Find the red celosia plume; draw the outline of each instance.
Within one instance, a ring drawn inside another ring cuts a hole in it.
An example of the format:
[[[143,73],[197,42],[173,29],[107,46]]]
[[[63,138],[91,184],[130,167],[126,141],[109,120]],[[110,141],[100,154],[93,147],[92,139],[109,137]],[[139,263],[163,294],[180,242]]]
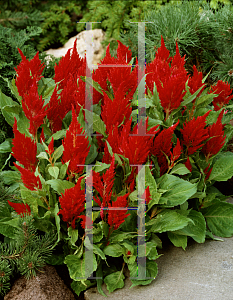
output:
[[[205,129],[206,123],[206,117],[209,115],[210,111],[208,111],[205,115],[197,117],[197,119],[196,120],[194,116],[190,121],[186,121],[182,130],[181,128],[180,130],[183,136],[183,140],[182,144],[186,146],[186,152],[188,156],[193,154],[200,148],[204,145],[204,141],[208,139],[209,135],[208,133],[208,129]]]
[[[25,205],[24,203],[16,203],[10,202],[8,199],[8,203],[11,207],[15,208],[14,209],[17,213],[18,214],[23,214],[21,215],[28,214],[30,215],[31,214],[31,210],[28,204]]]
[[[73,107],[72,108],[72,121],[67,131],[66,136],[63,140],[62,142],[64,149],[63,155],[62,158],[62,162],[63,164],[69,161],[68,171],[71,175],[74,173],[82,173],[83,171],[84,166],[77,166],[80,165],[84,165],[85,161],[90,149],[89,142],[87,136],[85,136],[85,133],[82,133],[83,130],[79,123],[77,119],[77,116]]]
[[[37,165],[37,157],[36,159],[37,151],[37,146],[35,142],[30,138],[25,136],[25,135],[20,133],[17,129],[17,122],[15,118],[15,122],[13,126],[14,137],[12,141],[13,146],[12,149],[12,154],[17,161],[21,164],[24,165],[25,169],[32,170],[34,173]]]
[[[81,218],[82,218],[81,215],[85,208],[85,189],[81,190],[81,180],[82,180],[84,176],[81,177],[80,176],[76,184],[73,188],[67,189],[66,189],[64,195],[63,193],[61,197],[59,197],[59,201],[61,206],[61,208],[57,215],[62,214],[62,218],[64,222],[66,222],[70,223],[73,229],[75,229],[75,223],[76,219]]]
[[[226,137],[225,135],[224,137],[224,133],[223,129],[224,127],[221,121],[224,111],[223,109],[222,111],[219,115],[217,120],[216,123],[212,124],[213,125],[208,126],[207,130],[208,130],[209,139],[203,147],[202,150],[205,156],[207,161],[208,161],[208,159],[217,154],[224,145]]]

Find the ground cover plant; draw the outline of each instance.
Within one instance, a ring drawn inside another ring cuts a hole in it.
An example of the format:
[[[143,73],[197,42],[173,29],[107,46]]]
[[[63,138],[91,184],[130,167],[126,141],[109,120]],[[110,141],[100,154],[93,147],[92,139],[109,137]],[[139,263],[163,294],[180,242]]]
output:
[[[8,84],[16,100],[0,92],[0,105],[3,116],[13,129],[14,136],[0,145],[14,157],[15,161],[10,170],[2,171],[0,175],[4,184],[9,186],[10,192],[19,192],[20,196],[15,199],[1,199],[0,232],[4,239],[2,244],[11,243],[12,247],[8,254],[3,245],[0,250],[0,285],[2,294],[6,292],[11,270],[11,256],[18,237],[17,230],[22,230],[22,225],[35,228],[38,232],[56,236],[52,248],[45,238],[34,243],[34,247],[44,245],[37,257],[30,260],[30,251],[25,253],[25,259],[20,262],[20,272],[29,276],[45,262],[52,265],[66,264],[72,281],[71,287],[77,295],[97,283],[98,291],[103,295],[102,282],[106,283],[109,292],[124,286],[124,269],[129,268],[132,286],[150,284],[158,273],[156,260],[159,256],[156,249],[162,247],[161,234],[165,232],[174,245],[185,249],[190,238],[201,244],[208,238],[233,236],[233,205],[227,202],[227,198],[212,184],[218,181],[226,181],[233,176],[233,153],[226,151],[226,145],[233,134],[233,127],[229,123],[232,118],[232,91],[228,83],[220,81],[209,89],[205,85],[205,78],[193,65],[193,76],[188,75],[185,66],[185,58],[180,56],[178,45],[172,58],[161,36],[161,44],[152,63],[146,65],[145,73],[146,91],[146,120],[141,119],[137,109],[142,107],[141,99],[137,99],[138,85],[138,66],[132,67],[133,61],[131,51],[119,41],[117,53],[117,58],[111,57],[108,46],[103,63],[117,66],[98,68],[92,75],[92,82],[86,73],[86,60],[79,57],[75,45],[55,67],[54,79],[42,77],[43,67],[38,53],[29,61],[19,49],[22,60],[16,69],[17,77]],[[93,107],[85,96],[85,84],[93,86]],[[138,237],[144,227],[145,231],[144,240]],[[146,135],[139,134],[144,127]],[[90,134],[92,128],[95,135]]]

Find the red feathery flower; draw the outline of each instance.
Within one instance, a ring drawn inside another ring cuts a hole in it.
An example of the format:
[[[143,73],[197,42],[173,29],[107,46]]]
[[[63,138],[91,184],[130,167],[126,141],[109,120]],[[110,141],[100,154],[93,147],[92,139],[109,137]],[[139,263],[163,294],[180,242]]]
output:
[[[40,135],[40,143],[45,142],[44,129],[43,127]]]
[[[163,108],[166,113],[166,119],[168,118],[171,112],[179,107],[186,93],[185,88],[185,84],[188,78],[187,72],[184,67],[185,61],[185,57],[181,58],[179,51],[178,45],[176,42],[176,54],[173,58],[169,58],[169,52],[166,48],[162,36],[161,37],[161,47],[157,50],[156,56],[154,60],[150,65],[146,67],[146,72],[147,76],[146,78],[146,82],[151,92],[153,93],[154,83],[156,84],[157,90],[159,94],[160,101]],[[169,64],[172,59],[171,68]]]
[[[106,126],[106,132],[108,133],[111,127],[114,126],[118,127],[117,126],[123,123],[124,119],[128,121],[132,112],[132,107],[131,107],[129,99],[128,100],[124,98],[125,93],[124,86],[124,82],[122,82],[115,93],[114,92],[114,97],[113,101],[108,97],[106,93],[104,93],[104,105],[102,105],[102,111],[101,116]]]
[[[214,108],[216,111],[220,110],[223,106],[228,104],[229,102],[233,97],[232,93],[232,89],[230,89],[230,83],[224,82],[220,80],[219,80],[215,86],[211,86],[211,90],[207,93],[212,93],[219,94],[219,96],[215,97],[213,101]]]
[[[63,193],[61,197],[59,197],[59,201],[61,206],[61,208],[57,215],[62,214],[62,218],[64,222],[68,222],[71,223],[72,228],[75,229],[75,220],[81,217],[81,213],[84,211],[85,207],[85,189],[81,190],[81,181],[84,176],[81,177],[80,176],[76,184],[73,188],[67,189],[66,189],[64,195]]]
[[[48,146],[48,150],[44,150],[49,154],[50,157],[54,151],[54,141],[53,136]]]
[[[25,136],[25,135],[20,133],[17,129],[17,123],[16,118],[13,127],[14,137],[12,141],[13,146],[12,149],[12,154],[15,158],[20,164],[24,165],[25,169],[32,170],[34,173],[37,165],[37,157],[36,159],[37,151],[37,146],[35,142],[30,138]]]
[[[62,142],[64,149],[63,155],[62,158],[62,162],[63,164],[69,161],[68,172],[72,173],[70,174],[77,173],[82,173],[83,171],[84,166],[77,166],[80,165],[84,165],[90,149],[89,142],[87,136],[85,136],[85,133],[82,133],[83,129],[80,125],[77,119],[77,116],[73,107],[72,105],[72,121],[67,131],[66,136],[63,140]]]
[[[188,84],[190,91],[191,94],[194,94],[202,85],[203,87],[199,93],[198,93],[197,97],[199,97],[204,89],[205,85],[202,82],[203,77],[202,72],[198,72],[196,67],[194,64],[193,69],[193,75],[189,80]],[[194,98],[193,103],[195,100]]]
[[[224,145],[226,137],[225,135],[224,137],[224,133],[223,129],[224,127],[221,121],[224,112],[223,109],[221,113],[220,113],[216,122],[207,128],[209,136],[210,139],[209,139],[203,147],[202,150],[207,160],[218,153]]]
[[[184,125],[184,128],[180,130],[183,136],[183,140],[182,144],[186,146],[187,148],[187,154],[188,156],[193,154],[200,148],[204,145],[204,141],[208,139],[209,135],[208,134],[208,129],[205,129],[206,123],[206,117],[209,115],[210,111],[208,111],[205,115],[197,117],[197,119],[196,120],[194,116],[190,121],[186,121]]]
[[[119,228],[119,227],[125,220],[130,214],[126,214],[127,210],[127,198],[129,195],[129,193],[128,193],[123,196],[121,196],[117,197],[117,200],[112,202],[112,206],[111,204],[109,204],[109,208],[114,208],[110,210],[108,212],[108,222],[109,226],[115,230]],[[122,208],[124,207],[125,209],[118,210],[117,208]]]
[[[174,163],[180,156],[182,152],[182,150],[179,139],[177,137],[177,143],[173,150],[173,153],[170,152],[171,160],[170,164],[170,168],[173,168],[174,164]]]
[[[93,197],[95,202],[102,208],[103,208],[108,206],[111,199],[112,194],[112,190],[114,182],[114,178],[115,174],[114,170],[115,156],[113,155],[110,167],[106,172],[106,173],[101,176],[100,174],[94,171],[93,174],[93,186],[98,192],[102,198],[102,203],[100,200],[98,196],[96,197],[98,198]],[[101,218],[103,219],[105,214],[107,213],[102,210],[101,211]]]
[[[34,57],[34,58],[29,61],[26,58],[23,54],[21,50],[18,48],[18,50],[21,56],[22,60],[20,64],[15,68],[17,76],[15,82],[20,96],[22,96],[28,93],[30,88],[33,84],[35,78],[36,85],[42,76],[41,75],[45,66],[41,62],[39,58],[39,51]]]
[[[179,119],[178,122],[172,126],[166,129],[162,130],[154,140],[153,145],[151,149],[151,154],[152,154],[157,157],[158,163],[160,167],[160,173],[161,175],[165,173],[168,168],[168,162],[166,157],[165,154],[166,154],[168,158],[171,154],[172,142],[172,138],[174,131],[179,123]]]
[[[32,170],[25,169],[18,165],[14,163],[15,167],[19,170],[21,174],[21,178],[23,183],[25,187],[31,190],[42,189],[42,188],[41,182],[38,175],[37,178],[34,173],[34,172],[30,171]]]
[[[24,203],[16,203],[10,202],[8,199],[8,203],[11,207],[15,208],[14,209],[17,213],[18,214],[29,214],[30,216],[31,212],[30,208],[28,204],[25,205]]]
[[[44,119],[47,113],[46,108],[47,110],[48,104],[44,107],[44,101],[42,100],[42,96],[39,97],[38,92],[38,88],[36,82],[36,78],[34,78],[31,86],[28,91],[28,94],[24,94],[23,96],[22,103],[22,107],[26,117],[27,117],[30,122],[30,126],[29,131],[35,138],[37,131],[37,130],[43,122]]]

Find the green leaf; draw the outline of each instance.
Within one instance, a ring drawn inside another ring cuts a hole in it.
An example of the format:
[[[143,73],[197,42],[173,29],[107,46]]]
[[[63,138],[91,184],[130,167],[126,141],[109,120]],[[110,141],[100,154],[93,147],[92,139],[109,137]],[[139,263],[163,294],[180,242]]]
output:
[[[58,160],[57,159],[61,157],[63,153],[64,149],[63,145],[61,145],[54,151],[53,155],[54,163]]]
[[[13,126],[14,122],[14,117],[18,118],[17,117],[17,114],[16,114],[12,112],[7,112],[7,106],[18,106],[20,109],[20,105],[16,102],[12,100],[12,99],[1,92],[1,89],[0,92],[0,105],[1,111],[7,122],[10,126]]]
[[[187,200],[193,195],[196,193],[197,189],[197,185],[184,180],[173,175],[167,174],[164,175],[158,179],[159,189],[166,190],[167,190],[161,197],[160,199],[161,203],[166,203],[167,206],[176,206],[182,204]]]
[[[45,159],[49,161],[48,154],[45,152],[40,152],[36,157],[38,158]]]
[[[178,163],[180,164],[175,165],[172,170],[171,169],[170,175],[175,174],[181,175],[185,175],[189,173],[191,173],[186,167],[184,164]]]
[[[1,234],[7,237],[15,239],[13,238],[15,238],[15,234],[17,233],[17,229],[15,227],[11,226],[8,224],[4,224],[4,222],[0,222],[0,234]]]
[[[76,281],[81,280],[87,279],[93,272],[94,270],[95,272],[97,268],[97,264],[96,257],[93,253],[93,261],[85,260],[85,254],[84,252],[83,259],[78,258],[76,255],[70,255],[66,256],[64,262],[67,266],[69,270],[70,278]]]
[[[217,236],[222,237],[231,237],[233,234],[233,204],[228,203],[219,201],[208,207],[201,210],[201,211],[207,222],[207,224],[212,233]]]
[[[71,225],[68,229],[68,235],[70,238],[70,240],[71,244],[75,246],[76,241],[77,243],[78,237],[78,229],[73,229]]]
[[[138,285],[147,285],[151,283],[154,280],[158,273],[158,269],[156,261],[146,260],[146,275],[145,279],[132,279],[139,277],[137,273],[138,273],[138,265],[136,261],[134,264],[132,264],[128,265],[128,266],[130,273],[130,278],[133,284],[132,285],[130,288],[131,288]]]
[[[50,180],[46,181],[46,184],[49,184],[59,195],[64,194],[65,190],[71,188],[75,186],[75,184],[71,182],[64,180],[56,179],[52,179],[54,180]]]
[[[98,160],[93,168],[94,171],[96,172],[100,172],[106,169],[110,169],[109,168],[111,164],[107,164],[102,162],[98,162]]]
[[[6,153],[11,152],[12,148],[12,140],[11,138],[7,138],[4,142],[0,144],[0,153]]]
[[[56,179],[58,178],[59,172],[59,168],[55,166],[50,166],[48,169],[49,174]]]
[[[152,200],[149,203],[149,210],[154,204],[158,204],[161,194],[157,193],[157,185],[155,180],[153,176],[149,167],[150,166],[145,166],[145,183],[146,187],[149,186],[149,190],[151,195]]]
[[[125,287],[124,286],[124,282],[125,276],[124,276],[122,271],[118,271],[116,272],[115,272],[106,276],[104,279],[104,281],[106,285],[109,292],[110,293],[117,289]]]
[[[51,141],[53,137],[54,140],[58,140],[62,138],[66,135],[66,129],[61,129],[63,130],[60,130],[53,134],[46,142],[48,145]]]
[[[98,153],[96,145],[92,143],[87,157],[86,160],[85,164],[88,165],[92,163],[95,159],[97,157]]]
[[[165,209],[154,218],[150,220],[150,221],[146,223],[146,226],[152,226],[148,231],[148,233],[152,231],[156,233],[156,232],[160,233],[168,231],[173,231],[181,229],[188,225],[190,221],[190,219],[186,217],[181,215],[175,211]]]
[[[119,257],[120,256],[124,253],[124,249],[118,244],[111,244],[113,245],[109,245],[105,247],[103,251],[104,253],[105,254],[109,256],[115,257]]]
[[[233,175],[233,153],[231,152],[226,152],[224,156],[222,156],[214,163],[212,171],[208,180],[209,181],[213,180],[220,181],[226,181],[232,177]]]
[[[177,234],[181,233],[192,237],[196,242],[200,243],[204,243],[205,241],[206,224],[205,219],[201,212],[198,212],[194,210],[191,210],[189,213],[188,217],[193,220],[194,224],[190,222],[187,226],[177,232]]]
[[[182,247],[184,251],[187,246],[187,236],[178,234],[177,232],[169,232],[167,233],[170,240],[172,242],[174,246],[178,247]]]
[[[71,287],[75,292],[78,296],[79,296],[81,292],[86,290],[87,289],[94,284],[89,280],[83,280],[81,281],[74,281],[71,283]]]
[[[111,243],[115,243],[120,242],[124,240],[133,238],[138,236],[137,233],[126,232],[122,233],[121,231],[114,231],[111,235],[109,241],[110,239]],[[121,233],[118,233],[119,232]]]

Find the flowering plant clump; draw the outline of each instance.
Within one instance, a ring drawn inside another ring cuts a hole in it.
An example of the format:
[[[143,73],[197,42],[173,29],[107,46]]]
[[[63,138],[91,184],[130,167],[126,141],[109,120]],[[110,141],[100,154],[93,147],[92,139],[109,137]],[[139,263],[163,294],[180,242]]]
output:
[[[205,80],[195,66],[193,76],[188,75],[185,69],[185,58],[181,57],[177,45],[175,57],[170,57],[161,36],[161,46],[157,51],[154,61],[145,67],[146,81],[146,120],[138,122],[137,76],[138,72],[138,60],[132,71],[133,61],[130,50],[118,41],[117,58],[111,57],[108,45],[105,58],[100,63],[117,67],[99,67],[93,74],[93,135],[87,135],[85,119],[91,114],[85,107],[86,58],[80,59],[75,45],[56,66],[54,79],[42,78],[43,67],[37,55],[29,62],[20,50],[22,61],[16,70],[17,76],[10,86],[18,102],[0,93],[1,110],[6,120],[13,128],[12,155],[16,160],[11,171],[4,171],[4,178],[15,178],[14,188],[20,188],[22,204],[8,202],[17,214],[26,213],[32,215],[36,228],[45,232],[55,230],[57,234],[57,245],[62,247],[62,253],[54,254],[46,262],[50,264],[66,264],[73,282],[71,286],[77,294],[96,283],[100,293],[104,295],[101,286],[104,281],[109,292],[124,286],[124,267],[128,267],[133,286],[149,284],[157,275],[157,248],[162,248],[161,233],[166,232],[171,242],[176,246],[185,249],[189,237],[202,244],[206,238],[233,236],[233,205],[227,202],[227,198],[213,185],[217,181],[226,181],[233,176],[233,154],[223,149],[233,134],[233,129],[229,122],[233,117],[229,102],[233,96],[228,84],[220,81],[210,89],[206,88]],[[145,243],[141,246],[138,235],[140,221],[144,220],[145,232]],[[144,277],[138,276],[139,252],[145,257]],[[145,136],[137,134],[144,125],[146,130]],[[87,189],[91,191],[91,203],[88,199]],[[17,224],[9,222],[8,227]],[[13,211],[12,218],[18,217]],[[144,211],[140,212],[141,204]]]

